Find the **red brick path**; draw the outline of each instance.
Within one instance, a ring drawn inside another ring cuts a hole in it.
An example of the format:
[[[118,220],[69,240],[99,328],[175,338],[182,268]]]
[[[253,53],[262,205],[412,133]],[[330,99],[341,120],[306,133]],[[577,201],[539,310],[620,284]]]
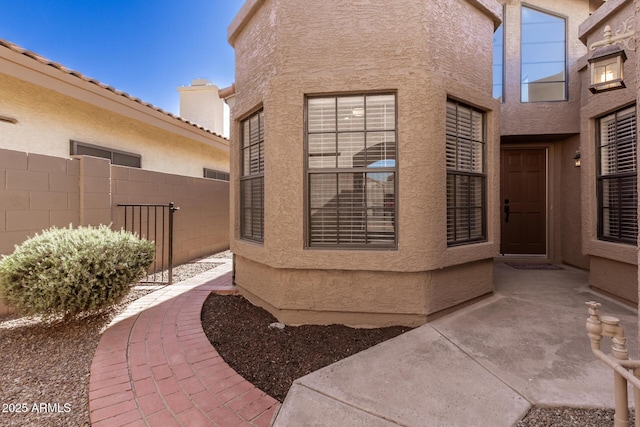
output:
[[[93,427],[118,426],[189,426],[248,426],[267,427],[281,404],[249,383],[225,363],[205,336],[200,320],[202,305],[212,291],[228,291],[232,289],[230,265],[224,265],[199,276],[154,292],[138,300],[112,322],[101,338],[92,361],[89,390],[89,403],[91,423]]]

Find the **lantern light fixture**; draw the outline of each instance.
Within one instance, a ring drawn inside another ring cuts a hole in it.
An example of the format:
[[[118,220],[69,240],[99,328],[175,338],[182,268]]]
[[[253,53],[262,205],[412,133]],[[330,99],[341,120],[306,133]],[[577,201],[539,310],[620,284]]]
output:
[[[627,58],[624,49],[617,45],[609,45],[598,49],[588,58],[591,70],[591,84],[588,89],[593,93],[597,93],[626,87],[624,81],[624,63]]]

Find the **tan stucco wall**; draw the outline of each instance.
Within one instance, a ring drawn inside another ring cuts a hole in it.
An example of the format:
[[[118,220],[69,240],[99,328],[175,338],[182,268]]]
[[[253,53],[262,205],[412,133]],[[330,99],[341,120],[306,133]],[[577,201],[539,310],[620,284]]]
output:
[[[604,292],[624,301],[637,305],[638,303],[638,270],[637,266],[600,257],[593,256],[589,259],[591,268],[589,278],[589,283],[591,287]]]
[[[426,6],[422,3],[403,0],[390,5],[381,3],[363,5],[339,1],[266,1],[257,3],[257,11],[233,32],[231,40],[236,51],[236,96],[232,116],[231,171],[238,166],[238,121],[263,105],[265,118],[265,229],[264,246],[239,240],[239,185],[237,173],[233,174],[231,216],[233,224],[232,250],[238,255],[237,284],[273,306],[298,301],[308,288],[306,284],[283,278],[290,285],[286,294],[279,296],[278,286],[258,290],[249,283],[249,265],[281,270],[276,275],[293,277],[308,271],[311,277],[326,275],[338,277],[350,271],[350,310],[355,310],[360,303],[356,295],[374,271],[382,277],[389,272],[404,282],[409,273],[426,274],[430,271],[490,258],[497,254],[499,162],[497,116],[499,105],[491,96],[491,44],[496,17],[486,15],[474,2],[454,1]],[[398,249],[373,251],[304,249],[304,98],[309,94],[363,92],[388,91],[397,92],[398,138]],[[487,111],[487,185],[488,239],[486,243],[448,248],[446,244],[445,128],[444,123],[447,95]],[[488,292],[486,286],[491,280],[491,271],[483,270],[486,275],[466,276],[472,288]],[[477,292],[462,287],[458,297],[462,300],[478,297]],[[399,279],[377,296],[383,300],[395,292]],[[308,310],[325,311],[310,300],[304,300]],[[402,313],[404,302],[396,301],[396,312]],[[253,274],[253,281],[263,276]]]
[[[270,311],[281,321],[291,325],[310,324],[346,324],[356,327],[379,327],[393,325],[419,326],[443,311],[491,293],[493,289],[493,262],[488,260],[427,272],[338,271],[323,269],[277,269],[237,256],[235,282],[250,301]],[[480,283],[478,277],[484,278]]]
[[[561,261],[570,265],[584,269],[589,269],[589,257],[582,252],[582,240],[583,214],[581,208],[581,167],[575,167],[575,153],[580,150],[580,137],[577,135],[561,141],[559,163],[561,164],[559,181],[556,187],[556,199],[560,209],[560,218],[557,231],[561,240]]]
[[[582,0],[557,1],[553,0],[533,0],[529,1],[511,0],[500,0],[500,4],[506,4],[505,13],[505,47],[504,102],[501,109],[500,135],[577,134],[580,130],[580,81],[577,77],[578,67],[577,62],[587,51],[578,38],[578,25],[589,16],[589,3]],[[568,101],[540,102],[523,103],[520,98],[521,42],[521,5],[530,6],[547,12],[566,17],[567,29],[568,93]]]
[[[583,88],[583,105],[581,109],[581,118],[582,202],[583,223],[582,234],[582,248],[584,253],[590,256],[590,282],[592,286],[605,290],[620,297],[634,302],[638,302],[638,279],[628,272],[637,270],[638,259],[636,246],[602,241],[597,239],[596,155],[596,118],[635,103],[637,98],[636,55],[634,49],[624,48],[628,59],[624,65],[625,71],[624,80],[627,88],[592,95],[587,89],[590,79],[590,70],[584,57],[581,62],[581,76]],[[633,0],[610,0],[581,25],[581,36],[587,47],[603,39],[603,30],[606,25],[610,25],[614,33],[623,27],[623,21],[634,14]]]
[[[66,158],[70,156],[69,140],[74,140],[142,155],[142,169],[202,178],[204,167],[224,171],[229,171],[229,159],[227,151],[114,112],[6,74],[0,73],[0,115],[17,119],[15,124],[0,122],[0,148]],[[227,142],[219,137],[221,143]]]

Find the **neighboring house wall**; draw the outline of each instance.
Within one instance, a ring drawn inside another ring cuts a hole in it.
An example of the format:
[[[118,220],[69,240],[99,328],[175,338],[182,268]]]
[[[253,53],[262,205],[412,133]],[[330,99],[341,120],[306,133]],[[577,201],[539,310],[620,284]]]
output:
[[[52,226],[113,224],[116,229],[122,225],[120,203],[174,203],[182,209],[175,216],[174,262],[179,263],[229,248],[229,182],[203,178],[205,168],[224,173],[215,176],[225,176],[229,169],[228,140],[201,127],[64,67],[6,41],[0,39],[0,254],[8,254],[28,237]],[[110,150],[140,155],[140,169],[111,165],[109,159],[85,156],[72,156],[71,140]]]
[[[229,207],[228,182],[169,174],[111,165],[108,160],[84,156],[79,156],[71,159],[0,149],[0,255],[13,253],[14,246],[22,243],[26,238],[52,226],[61,227],[84,225],[112,224],[115,230],[123,227],[124,208],[117,207],[118,203],[144,203],[165,204],[172,202],[181,209],[174,215],[174,261],[176,265],[192,259],[227,249],[229,245]],[[0,316],[4,312],[0,306]]]
[[[633,106],[637,100],[636,52],[633,48],[634,40],[631,36],[631,45],[622,45],[628,58],[624,65],[624,81],[627,87],[609,92],[593,94],[587,90],[590,83],[590,70],[585,57],[581,63],[582,94],[581,125],[582,185],[582,210],[583,214],[582,251],[590,257],[590,285],[615,296],[636,303],[638,302],[638,287],[637,268],[638,262],[637,245],[606,241],[598,238],[598,232],[597,159],[597,124],[599,118],[628,106]],[[604,27],[609,24],[615,36],[617,31],[624,33],[624,24],[627,19],[634,17],[634,2],[630,0],[610,0],[580,26],[580,38],[587,47],[602,40]],[[632,28],[638,27],[631,20]]]
[[[70,140],[133,153],[141,155],[141,169],[197,177],[203,177],[203,167],[228,172],[228,152],[224,148],[225,140],[218,136],[218,141],[199,141],[108,110],[26,81],[0,73],[0,114],[18,120],[15,124],[0,122],[0,147],[8,149],[59,157],[70,157]]]
[[[501,9],[491,2],[452,1],[429,4],[403,0],[390,5],[333,1],[322,2],[308,1],[248,1],[230,27],[230,40],[236,52],[236,94],[232,115],[231,162],[233,175],[231,216],[233,224],[231,246],[236,256],[236,284],[251,301],[263,306],[287,323],[343,323],[361,326],[424,323],[429,317],[493,291],[493,258],[498,252],[498,177],[498,104],[491,96],[491,39]],[[305,179],[305,96],[323,94],[338,95],[370,92],[395,93],[397,102],[397,215],[397,248],[372,250],[307,248]],[[447,247],[446,105],[448,96],[483,111],[486,119],[486,240],[473,244]],[[261,108],[264,112],[264,243],[257,243],[241,238],[240,162],[241,122]]]

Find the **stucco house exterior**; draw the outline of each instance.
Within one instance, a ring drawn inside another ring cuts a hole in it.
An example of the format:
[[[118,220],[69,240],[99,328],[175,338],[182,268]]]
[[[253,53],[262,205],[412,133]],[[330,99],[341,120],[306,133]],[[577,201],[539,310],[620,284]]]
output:
[[[124,210],[118,204],[166,204],[173,202],[182,209],[175,215],[173,260],[176,264],[229,248],[229,140],[209,130],[169,113],[7,41],[0,40],[0,255],[9,254],[29,236],[53,226],[112,224],[116,230],[124,226]],[[0,301],[0,316],[5,311]]]
[[[235,101],[232,109],[231,166],[234,177],[231,190],[232,250],[236,254],[235,282],[250,300],[265,307],[286,323],[342,323],[360,326],[424,323],[430,316],[492,292],[493,259],[498,253],[498,216],[488,214],[498,210],[499,103],[491,95],[491,50],[493,34],[500,22],[501,7],[493,1],[438,2],[427,8],[420,2],[371,3],[292,1],[248,1],[230,27],[230,41],[236,52]],[[465,55],[451,55],[464,45]]]
[[[229,41],[236,51],[236,82],[220,92],[231,101],[231,248],[236,257],[235,282],[245,296],[286,323],[340,323],[366,327],[393,324],[416,325],[493,293],[493,262],[561,263],[589,270],[591,286],[630,303],[638,303],[636,150],[636,64],[633,32],[621,42],[625,53],[623,89],[599,92],[590,81],[607,24],[620,34],[635,29],[633,0],[533,0],[529,1],[455,0],[440,2],[369,2],[248,0],[229,27]],[[615,147],[625,148],[619,172]]]

